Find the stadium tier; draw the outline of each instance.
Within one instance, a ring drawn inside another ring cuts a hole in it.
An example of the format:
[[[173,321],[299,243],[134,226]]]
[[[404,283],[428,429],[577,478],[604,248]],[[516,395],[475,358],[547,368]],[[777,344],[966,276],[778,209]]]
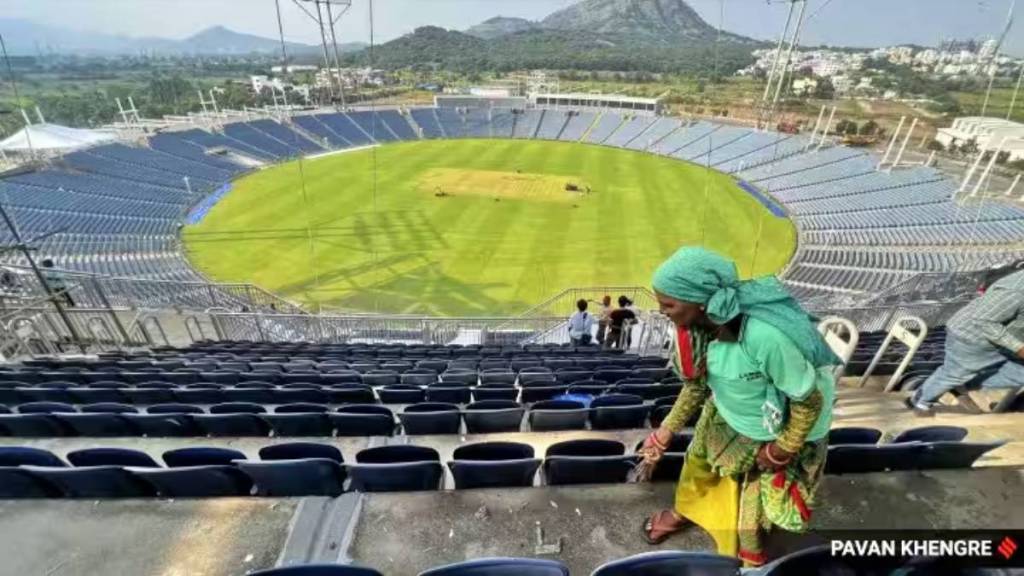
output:
[[[1017,259],[1023,252],[1016,247],[1024,238],[1024,211],[1006,202],[954,202],[957,185],[935,169],[921,166],[884,172],[876,170],[878,158],[869,151],[832,145],[818,146],[801,136],[760,131],[705,120],[695,121],[611,112],[535,109],[441,107],[306,114],[282,120],[265,119],[228,123],[217,129],[171,131],[150,136],[146,141],[102,145],[73,152],[35,169],[10,172],[0,179],[0,196],[23,236],[39,239],[40,254],[71,270],[157,280],[201,280],[182,254],[178,234],[181,224],[200,218],[224,194],[233,179],[259,166],[315,153],[406,140],[458,138],[517,138],[591,143],[646,152],[696,163],[727,174],[778,202],[798,228],[800,247],[783,278],[798,297],[869,295],[918,273],[982,269]],[[7,262],[18,262],[19,256],[6,254]],[[10,241],[10,231],[3,231],[3,241]]]

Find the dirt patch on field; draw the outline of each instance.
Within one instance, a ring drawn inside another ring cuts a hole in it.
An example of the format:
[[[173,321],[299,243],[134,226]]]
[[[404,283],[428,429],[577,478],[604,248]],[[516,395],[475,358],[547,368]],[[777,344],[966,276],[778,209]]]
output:
[[[592,192],[590,184],[576,177],[520,172],[475,170],[443,168],[429,170],[421,175],[418,181],[418,186],[421,191],[440,197],[453,196],[474,196],[504,200],[520,199],[557,202],[567,202],[576,201]]]

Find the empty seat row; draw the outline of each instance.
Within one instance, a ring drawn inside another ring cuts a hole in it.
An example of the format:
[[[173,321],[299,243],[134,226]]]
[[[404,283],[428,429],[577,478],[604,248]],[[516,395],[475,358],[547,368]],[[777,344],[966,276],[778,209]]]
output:
[[[70,404],[118,403],[143,405],[175,402],[197,404],[214,404],[226,402],[251,402],[263,404],[284,404],[298,402],[329,404],[363,403],[407,404],[425,401],[437,401],[464,404],[472,400],[520,399],[525,403],[547,400],[565,393],[595,395],[617,392],[637,395],[649,400],[677,395],[683,385],[675,380],[659,383],[642,379],[625,379],[613,384],[595,380],[582,380],[571,382],[559,382],[553,379],[536,379],[516,384],[501,382],[472,385],[458,381],[440,382],[427,385],[398,384],[373,387],[355,383],[341,383],[330,385],[299,383],[279,385],[255,381],[229,385],[204,382],[186,385],[177,385],[166,382],[145,382],[135,385],[111,383],[97,383],[90,386],[65,386],[48,384],[0,386],[0,406],[11,406],[36,402],[52,402]]]
[[[163,454],[164,467],[143,451],[115,448],[97,448],[73,451],[67,454],[67,463],[47,450],[23,447],[0,447],[0,498],[64,497],[69,498],[263,496],[336,496],[345,491],[376,492],[436,490],[442,487],[445,475],[437,450],[409,444],[368,448],[357,453],[354,464],[346,464],[341,452],[334,446],[310,443],[289,443],[261,448],[259,461],[249,461],[243,452],[227,448],[193,447],[170,450]],[[543,460],[535,457],[531,445],[509,442],[488,442],[459,446],[447,464],[456,489],[533,486],[538,469],[547,485],[602,483],[623,483],[638,461],[636,455],[626,453],[625,445],[609,440],[574,440],[550,445]],[[684,437],[681,451],[669,453],[667,462],[677,476],[689,437]]]
[[[278,406],[270,413],[263,405],[243,402],[215,404],[208,411],[192,404],[159,404],[151,406],[143,413],[132,406],[110,403],[86,406],[82,412],[67,404],[39,402],[20,406],[18,413],[0,413],[0,437],[55,437],[72,436],[95,437],[186,437],[201,436],[224,437],[309,436],[390,436],[396,432],[394,413],[386,407],[372,404],[348,404],[333,410],[322,404],[298,403]],[[600,430],[644,428],[649,420],[658,423],[671,408],[674,398],[667,397],[648,405],[641,397],[627,394],[609,394],[595,398],[581,397],[585,401],[553,400],[536,402],[529,408],[510,400],[481,400],[462,407],[452,403],[430,402],[411,404],[398,416],[406,434],[458,434],[464,420],[467,433],[517,432],[521,430],[524,416],[532,431],[583,430],[589,424],[592,429]]]

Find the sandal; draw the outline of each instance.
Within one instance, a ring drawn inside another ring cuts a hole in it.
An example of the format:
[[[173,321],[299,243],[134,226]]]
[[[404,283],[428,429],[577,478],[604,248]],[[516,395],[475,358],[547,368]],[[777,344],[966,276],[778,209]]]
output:
[[[689,522],[684,518],[677,518],[675,514],[670,510],[662,510],[645,519],[641,527],[641,536],[649,545],[659,545],[675,534],[683,530]],[[651,534],[655,529],[655,524],[662,523],[666,514],[670,516],[673,522],[675,527],[669,530],[661,529],[662,533],[659,537],[655,537]]]

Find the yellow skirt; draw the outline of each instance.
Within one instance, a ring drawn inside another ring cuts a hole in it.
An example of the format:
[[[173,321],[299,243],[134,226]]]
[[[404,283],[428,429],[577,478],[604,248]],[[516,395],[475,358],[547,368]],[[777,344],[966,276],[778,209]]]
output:
[[[675,511],[679,514],[707,531],[714,540],[719,554],[736,557],[738,553],[738,521],[740,514],[740,484],[731,476],[721,476],[712,469],[707,460],[695,457],[688,453],[675,494]]]

